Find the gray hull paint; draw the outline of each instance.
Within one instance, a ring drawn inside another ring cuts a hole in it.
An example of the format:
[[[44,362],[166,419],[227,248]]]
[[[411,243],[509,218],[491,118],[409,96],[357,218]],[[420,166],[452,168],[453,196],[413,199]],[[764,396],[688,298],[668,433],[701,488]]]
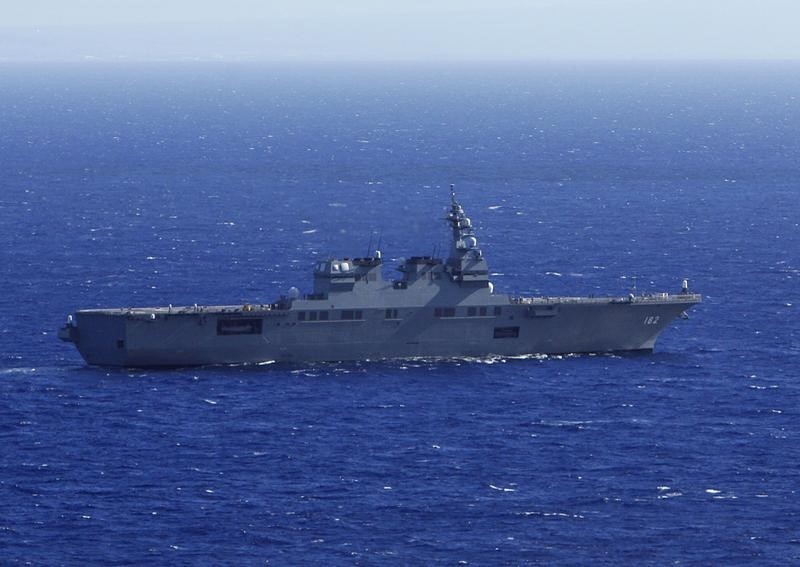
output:
[[[297,312],[290,310],[284,312],[228,310],[224,313],[184,311],[159,312],[153,320],[149,310],[129,311],[111,310],[81,311],[76,313],[77,326],[71,329],[82,357],[90,364],[134,367],[253,363],[272,361],[336,361],[417,357],[512,356],[541,353],[548,354],[652,350],[658,336],[670,323],[698,301],[695,295],[672,295],[658,300],[646,298],[560,302],[556,299],[547,304],[549,312],[539,313],[529,305],[507,303],[499,315],[435,317],[433,308],[419,308],[399,315],[400,319],[385,319],[385,309],[364,310],[363,320],[297,321]],[[262,333],[249,335],[218,335],[217,324],[220,317],[228,321],[237,317],[249,320],[256,318],[262,321]],[[519,335],[495,338],[495,329],[517,329]]]
[[[471,223],[453,194],[449,221],[453,232],[452,249],[447,261],[428,257],[413,257],[400,265],[401,280],[384,281],[379,252],[372,258],[331,260],[319,263],[314,271],[314,293],[304,297],[283,297],[271,305],[163,308],[78,310],[59,333],[61,339],[75,343],[84,360],[95,365],[140,367],[281,362],[337,361],[423,357],[470,357],[653,350],[658,335],[675,319],[701,300],[701,296],[689,293],[686,284],[680,295],[660,294],[621,298],[516,298],[494,293],[488,279],[488,267],[478,246]]]

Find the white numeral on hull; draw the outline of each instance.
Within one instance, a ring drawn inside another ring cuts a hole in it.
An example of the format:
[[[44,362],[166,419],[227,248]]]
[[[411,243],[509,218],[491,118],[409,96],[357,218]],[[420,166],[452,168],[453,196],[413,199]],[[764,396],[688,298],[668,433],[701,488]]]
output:
[[[660,316],[649,316],[644,319],[644,324],[647,325],[654,325],[658,323],[660,319]]]

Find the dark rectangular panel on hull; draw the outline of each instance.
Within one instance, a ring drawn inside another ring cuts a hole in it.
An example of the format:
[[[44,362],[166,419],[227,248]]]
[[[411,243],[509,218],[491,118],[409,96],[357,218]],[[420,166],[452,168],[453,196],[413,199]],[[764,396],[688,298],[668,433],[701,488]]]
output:
[[[493,335],[495,339],[510,338],[519,338],[519,326],[513,327],[495,327],[494,330],[494,335]]]
[[[262,333],[262,319],[247,319],[233,318],[231,319],[219,319],[217,322],[217,335],[249,335]]]

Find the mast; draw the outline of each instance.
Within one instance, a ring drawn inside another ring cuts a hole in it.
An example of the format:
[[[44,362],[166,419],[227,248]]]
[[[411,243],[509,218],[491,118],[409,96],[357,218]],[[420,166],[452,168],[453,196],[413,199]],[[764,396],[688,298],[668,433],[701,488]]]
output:
[[[450,210],[446,218],[450,225],[452,234],[450,255],[447,260],[447,267],[453,278],[458,281],[467,281],[488,282],[488,266],[478,245],[478,241],[470,218],[466,214],[462,206],[456,198],[455,187],[452,183],[450,187],[451,205]]]

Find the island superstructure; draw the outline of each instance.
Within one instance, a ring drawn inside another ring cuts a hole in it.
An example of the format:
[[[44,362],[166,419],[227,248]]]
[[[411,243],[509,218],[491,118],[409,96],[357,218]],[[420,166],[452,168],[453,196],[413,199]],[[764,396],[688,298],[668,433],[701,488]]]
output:
[[[317,263],[313,272],[313,293],[302,296],[295,288],[271,304],[101,309],[83,309],[69,315],[58,337],[74,343],[86,362],[100,366],[163,367],[244,363],[366,360],[421,357],[469,357],[636,351],[651,351],[661,331],[701,300],[701,295],[690,292],[685,279],[678,294],[660,293],[614,297],[516,297],[494,291],[486,259],[478,243],[475,229],[451,187],[451,204],[446,218],[451,230],[450,252],[446,259],[429,256],[411,256],[399,265],[400,279],[384,280],[380,250],[369,257],[328,259]]]

